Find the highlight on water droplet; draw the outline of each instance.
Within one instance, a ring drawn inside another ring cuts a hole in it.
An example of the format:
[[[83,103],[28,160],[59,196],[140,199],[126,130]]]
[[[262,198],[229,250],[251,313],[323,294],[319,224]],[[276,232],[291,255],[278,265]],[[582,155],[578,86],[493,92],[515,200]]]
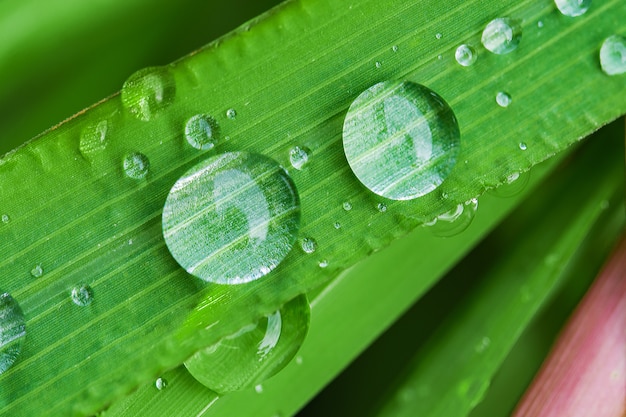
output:
[[[521,25],[517,21],[507,17],[503,18],[497,18],[488,23],[483,32],[481,40],[484,47],[492,53],[501,55],[510,53],[516,49],[520,42],[522,34]]]
[[[185,136],[188,143],[193,147],[200,150],[209,150],[216,146],[219,139],[219,126],[216,120],[208,114],[197,114],[189,119],[186,123],[185,128]]]
[[[436,189],[447,177],[456,163],[460,145],[460,133],[456,118],[451,108],[439,95],[424,86],[408,81],[384,81],[369,88],[357,97],[351,105],[344,121],[343,140],[345,155],[354,174],[369,190],[380,196],[395,200],[408,200],[420,197]]]
[[[71,289],[71,298],[74,304],[83,307],[90,305],[93,301],[94,297],[92,288],[86,284],[82,284]]]
[[[237,113],[235,109],[231,108],[227,110],[226,113],[227,118],[233,120],[237,117]]]
[[[463,66],[466,67],[473,65],[477,60],[477,53],[474,47],[468,44],[463,44],[456,48],[455,54],[455,58],[458,63]]]
[[[6,214],[2,214],[1,219],[2,223],[6,224],[10,223],[10,216]]]
[[[243,152],[234,152],[214,156],[201,162],[186,172],[173,186],[166,200],[163,212],[163,235],[168,248],[175,260],[189,273],[205,281],[223,284],[241,284],[261,278],[277,267],[291,249],[296,241],[300,223],[300,202],[295,184],[284,169],[272,159],[262,155]]]
[[[41,264],[36,264],[31,270],[31,275],[35,278],[39,278],[43,276],[44,272],[43,268]]]
[[[301,247],[304,252],[308,254],[311,254],[315,252],[317,248],[317,243],[313,238],[307,237],[302,239],[301,243]]]
[[[387,210],[387,205],[383,202],[381,202],[377,204],[377,210],[382,213],[385,213]]]
[[[527,150],[527,144],[524,142],[520,142],[518,145],[519,149],[523,151]]]
[[[478,206],[478,200],[474,198],[464,203],[460,203],[453,209],[438,216],[432,221],[425,224],[434,235],[440,237],[451,237],[457,235],[466,230],[474,219]]]
[[[608,75],[617,75],[626,73],[626,38],[619,35],[612,35],[604,40],[600,50],[600,62],[602,70]]]
[[[308,163],[309,159],[310,150],[305,147],[295,146],[289,151],[290,162],[293,167],[298,170],[302,170],[304,166]]]
[[[286,304],[279,310],[262,318],[255,324],[245,327],[235,334],[222,339],[219,343],[198,352],[185,362],[185,366],[192,376],[205,386],[218,393],[225,393],[253,387],[257,387],[257,392],[262,390],[259,385],[287,365],[297,353],[308,331],[310,310],[306,296],[300,295]]]
[[[127,155],[123,161],[123,168],[126,176],[132,179],[138,180],[143,179],[147,176],[150,166],[149,160],[146,155],[136,152]]]
[[[109,124],[107,120],[101,120],[95,123],[89,124],[81,131],[79,145],[79,149],[82,155],[87,157],[91,155],[96,154],[105,150],[108,144],[107,135]]]
[[[0,375],[8,370],[16,361],[21,351],[26,335],[26,331],[24,315],[17,301],[8,293],[0,291]]]
[[[334,226],[334,228],[338,230],[339,229],[342,227],[341,223],[337,221],[338,222],[335,222],[333,226]]]
[[[176,90],[174,78],[167,67],[149,67],[138,71],[131,75],[124,84],[121,91],[121,100],[124,107],[134,116],[140,120],[144,121],[148,121],[172,103],[174,99]]]
[[[322,259],[318,264],[319,267],[323,269],[328,267],[329,264],[327,260],[326,259]]]
[[[572,17],[576,17],[586,13],[591,5],[591,0],[554,0],[556,6],[561,13],[566,16]]]
[[[165,389],[168,385],[168,381],[164,378],[160,377],[155,381],[155,384],[156,388],[160,391]]]
[[[501,91],[496,94],[496,101],[499,106],[504,108],[508,107],[511,103],[512,102],[512,98],[508,93]]]

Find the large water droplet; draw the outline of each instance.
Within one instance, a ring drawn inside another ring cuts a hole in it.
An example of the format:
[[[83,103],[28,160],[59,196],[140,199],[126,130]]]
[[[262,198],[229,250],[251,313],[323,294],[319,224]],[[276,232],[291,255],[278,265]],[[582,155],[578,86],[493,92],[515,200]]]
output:
[[[136,72],[129,77],[124,84],[121,91],[121,101],[125,108],[138,119],[144,121],[149,121],[157,114],[171,104],[175,96],[175,82],[174,78],[167,67],[148,67]]]
[[[290,151],[290,163],[295,169],[300,170],[308,163],[310,150],[306,147],[294,146]]]
[[[511,52],[517,48],[521,40],[522,32],[520,24],[515,20],[508,18],[496,18],[487,24],[483,32],[481,41],[486,49],[495,54],[506,54]]]
[[[600,61],[602,70],[608,75],[617,75],[626,73],[626,38],[618,35],[613,35],[604,40],[600,50]]]
[[[455,208],[437,217],[432,221],[425,224],[435,236],[442,237],[452,237],[462,232],[468,228],[475,216],[478,206],[478,199],[472,199],[466,202],[458,204]]]
[[[87,284],[83,284],[75,287],[71,290],[71,298],[74,303],[75,304],[82,307],[90,305],[93,301],[93,291],[91,287]]]
[[[496,94],[496,101],[498,105],[504,108],[508,107],[511,103],[512,102],[512,98],[508,93],[501,91]]]
[[[189,144],[193,147],[200,150],[208,150],[214,147],[219,139],[219,127],[217,121],[209,115],[205,114],[199,114],[190,118],[185,125],[185,136]]]
[[[24,315],[17,301],[9,293],[0,293],[0,375],[7,370],[14,364],[21,351],[26,333]]]
[[[466,67],[470,66],[476,62],[477,58],[477,53],[475,49],[470,45],[466,44],[462,44],[456,49],[455,54],[455,58],[457,62],[461,65]]]
[[[79,149],[82,155],[87,156],[103,151],[106,147],[108,143],[107,138],[107,133],[109,126],[107,120],[101,120],[99,122],[87,125],[82,131],[80,136]]]
[[[279,310],[261,319],[256,325],[248,326],[231,336],[225,338],[215,345],[198,352],[184,363],[193,377],[207,387],[219,393],[225,393],[253,387],[259,387],[261,383],[279,371],[295,356],[307,333],[309,321],[309,306],[305,296],[301,295],[286,304]],[[258,393],[263,388],[257,388]]]
[[[130,178],[138,180],[142,179],[146,177],[149,171],[150,165],[149,160],[146,155],[137,152],[128,155],[124,158],[123,163],[123,168],[126,175]]]
[[[409,200],[425,195],[439,186],[449,174],[455,164],[459,150],[460,136],[457,120],[449,105],[437,94],[424,86],[412,82],[386,81],[377,84],[364,91],[350,106],[343,126],[343,138],[344,150],[349,164],[357,178],[371,191],[386,198],[397,200]]]
[[[209,158],[190,169],[178,180],[169,193],[163,211],[163,230],[165,241],[172,255],[184,269],[201,280],[224,284],[238,284],[258,279],[270,272],[282,261],[295,243],[300,222],[300,205],[296,187],[286,171],[273,160],[262,155],[237,152],[223,154]]]
[[[591,5],[591,0],[554,0],[557,8],[562,14],[570,17],[574,17],[579,16],[587,12],[587,11]]]

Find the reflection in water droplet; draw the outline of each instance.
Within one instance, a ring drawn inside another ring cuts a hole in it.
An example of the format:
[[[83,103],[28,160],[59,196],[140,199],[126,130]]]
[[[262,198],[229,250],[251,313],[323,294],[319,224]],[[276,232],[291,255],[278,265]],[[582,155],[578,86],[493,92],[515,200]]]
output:
[[[460,143],[460,135],[457,121],[451,109],[441,97],[424,86],[411,82],[385,81],[372,86],[357,97],[351,105],[346,116],[343,129],[344,150],[351,169],[359,180],[374,193],[387,198],[397,200],[407,200],[416,198],[431,192],[442,183],[455,165]]]
[[[554,0],[556,6],[561,13],[566,16],[572,17],[576,17],[586,13],[591,5],[591,0]]]
[[[468,228],[475,216],[478,206],[478,199],[472,199],[466,202],[458,204],[457,207],[437,217],[432,221],[425,224],[434,235],[440,237],[451,237],[459,234]]]
[[[175,96],[175,80],[167,67],[150,67],[138,71],[129,77],[122,87],[121,94],[121,100],[125,108],[138,119],[144,121],[149,121],[157,114],[171,104]]]
[[[156,380],[155,384],[156,388],[160,391],[166,388],[167,388],[168,384],[167,380],[161,377],[160,377]]]
[[[138,152],[127,155],[124,159],[123,162],[123,168],[125,173],[127,177],[138,180],[145,178],[149,172],[150,164],[149,160],[146,155]]]
[[[83,156],[87,156],[101,152],[105,149],[108,143],[107,137],[108,127],[109,129],[107,120],[102,120],[96,123],[88,124],[82,131],[80,136],[79,149]]]
[[[496,97],[496,101],[498,105],[504,108],[508,107],[511,104],[512,100],[511,96],[508,93],[501,91],[497,93]]]
[[[1,219],[2,223],[6,224],[10,223],[10,216],[6,214],[3,214],[1,217]]]
[[[352,204],[349,202],[344,202],[342,206],[345,211],[349,211],[352,210]]]
[[[600,50],[600,61],[602,70],[608,75],[617,75],[626,73],[626,38],[618,35],[613,35],[604,40]]]
[[[77,305],[82,307],[90,305],[93,301],[93,290],[89,285],[83,284],[73,288],[71,292],[71,297],[73,302]]]
[[[219,127],[217,121],[209,115],[205,114],[199,114],[190,118],[185,125],[185,136],[189,144],[193,147],[200,150],[209,150],[216,146],[219,139]]]
[[[524,151],[528,148],[527,147],[526,143],[522,142],[520,142],[519,145],[518,144],[520,150]]]
[[[312,238],[304,238],[301,243],[302,250],[306,253],[311,254],[315,252],[317,248],[317,242]]]
[[[279,310],[261,319],[257,324],[245,327],[235,334],[225,338],[215,345],[196,353],[184,364],[192,376],[205,386],[219,393],[235,391],[256,386],[258,391],[262,391],[261,383],[279,371],[290,362],[297,352],[305,337],[308,329],[310,310],[306,297],[302,294],[286,304]]]
[[[233,120],[237,117],[237,113],[235,109],[231,108],[227,110],[226,113],[227,118]]]
[[[300,223],[300,203],[295,185],[284,169],[273,160],[261,155],[241,152],[223,154],[209,158],[190,169],[173,186],[167,198],[163,211],[163,230],[165,241],[172,255],[187,272],[205,281],[226,284],[237,284],[256,280],[273,270],[284,258],[295,243]]]
[[[35,278],[39,278],[43,276],[44,272],[43,268],[41,264],[36,264],[31,270],[31,275]]]
[[[7,370],[15,363],[21,351],[26,334],[25,321],[23,313],[18,303],[11,295],[0,291],[0,375]]]
[[[515,20],[508,18],[497,18],[488,23],[483,32],[481,40],[486,49],[495,54],[507,54],[515,50],[518,46],[521,40],[522,32],[520,24]]]
[[[470,45],[466,44],[462,44],[456,49],[455,54],[455,58],[457,62],[461,65],[466,67],[470,66],[476,62],[477,58],[477,54],[475,49]]]
[[[294,146],[290,151],[290,163],[295,169],[300,170],[308,163],[309,159],[309,154],[310,150],[305,147]]]
[[[382,213],[383,213],[387,211],[387,205],[384,203],[382,202],[377,204],[377,210]]]

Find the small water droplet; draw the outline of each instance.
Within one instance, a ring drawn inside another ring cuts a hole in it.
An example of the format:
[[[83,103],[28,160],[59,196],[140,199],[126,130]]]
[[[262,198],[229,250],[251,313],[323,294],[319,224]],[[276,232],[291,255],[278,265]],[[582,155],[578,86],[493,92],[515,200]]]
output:
[[[71,298],[74,303],[75,304],[82,307],[90,305],[93,301],[93,291],[91,287],[85,283],[81,285],[73,288],[71,292]]]
[[[342,227],[341,223],[337,221],[337,222],[334,223],[334,228],[338,230],[339,229]]]
[[[226,111],[226,115],[228,119],[233,120],[237,117],[237,113],[235,109],[231,108]]]
[[[327,260],[321,260],[318,264],[320,268],[327,268],[329,264]]]
[[[223,284],[239,284],[259,279],[277,267],[291,249],[296,241],[300,223],[300,202],[295,184],[284,169],[275,161],[262,155],[243,152],[221,154],[204,160],[185,173],[173,186],[167,198],[163,211],[163,231],[165,241],[172,255],[187,272],[205,281]]]
[[[301,246],[302,249],[305,253],[310,254],[314,253],[317,249],[317,242],[312,238],[307,237],[307,238],[302,239]]]
[[[263,386],[260,384],[259,384],[255,386],[255,391],[260,394],[263,392]]]
[[[451,237],[459,234],[468,228],[475,216],[478,206],[478,199],[472,199],[466,202],[458,204],[455,208],[437,217],[432,221],[425,224],[434,235],[440,237]]]
[[[1,219],[2,223],[6,224],[10,223],[10,216],[6,214],[3,214],[1,217]]]
[[[380,69],[382,67],[382,63],[380,61],[376,61],[375,64],[376,68]]]
[[[591,5],[591,0],[554,0],[556,6],[561,13],[566,16],[572,17],[576,17],[586,13]]]
[[[387,205],[384,203],[382,202],[377,204],[377,210],[382,213],[383,213],[387,211]]]
[[[149,172],[150,164],[149,160],[146,155],[138,152],[127,155],[124,159],[123,162],[123,168],[125,173],[127,177],[138,180],[145,178]]]
[[[301,356],[297,356],[295,360],[296,364],[298,365],[302,365],[303,361],[303,358]]]
[[[149,67],[138,71],[131,75],[124,84],[121,91],[121,101],[125,108],[133,115],[140,120],[144,121],[148,121],[172,103],[175,96],[175,83],[174,78],[167,67]]]
[[[349,202],[344,202],[342,205],[342,206],[345,211],[349,211],[353,208],[351,203]]]
[[[306,147],[294,146],[290,151],[290,162],[293,167],[298,170],[302,170],[304,166],[308,163],[310,150]]]
[[[39,278],[43,276],[44,272],[43,268],[41,264],[36,264],[31,270],[31,275],[35,278]]]
[[[436,33],[436,36],[435,34],[436,39],[441,39],[443,35],[440,33]]]
[[[510,53],[516,49],[520,42],[522,34],[521,27],[518,22],[510,18],[496,18],[487,24],[482,34],[481,40],[484,47],[492,53],[501,55]]]
[[[501,91],[496,94],[496,101],[498,105],[504,108],[508,107],[511,104],[512,100],[511,96],[508,93]]]
[[[526,187],[529,182],[530,178],[530,171],[520,174],[519,172],[515,172],[506,177],[505,183],[499,186],[495,189],[490,192],[498,197],[502,197],[506,198],[511,197],[517,195],[523,191]]]
[[[21,351],[26,334],[25,319],[22,311],[16,300],[9,294],[0,292],[0,375],[7,370],[15,363]]]
[[[156,380],[155,384],[156,388],[160,391],[168,387],[168,381],[164,378],[160,377]]]
[[[438,94],[423,86],[412,82],[386,81],[372,86],[357,97],[351,105],[345,119],[343,129],[343,142],[345,154],[349,164],[356,177],[370,190],[376,194],[394,200],[408,200],[422,196],[436,189],[448,175],[455,164],[460,144],[460,134],[457,120],[448,104]]]
[[[462,44],[456,49],[455,54],[455,58],[458,63],[463,66],[467,67],[472,65],[476,62],[477,58],[477,53],[475,49],[470,45],[466,44]]]
[[[491,340],[489,337],[485,336],[480,341],[477,345],[476,344],[475,350],[477,353],[481,353],[485,351],[490,345],[491,344]]]
[[[618,35],[612,35],[604,40],[600,50],[600,61],[602,70],[608,75],[617,75],[626,73],[626,38]]]
[[[80,136],[79,149],[82,155],[87,156],[103,151],[106,147],[108,143],[107,134],[109,127],[107,120],[101,120],[99,122],[87,125],[82,131]]]
[[[397,45],[393,45],[392,47],[392,51],[394,52],[398,52],[399,48]]]
[[[193,147],[200,150],[209,150],[216,146],[219,139],[219,126],[216,120],[208,114],[199,114],[190,118],[185,125],[185,136],[189,144]]]
[[[526,143],[522,142],[520,142],[518,146],[519,146],[519,149],[523,151],[527,150],[527,146]]]
[[[543,21],[539,20],[537,23],[538,28],[543,28],[544,26],[544,25]]]

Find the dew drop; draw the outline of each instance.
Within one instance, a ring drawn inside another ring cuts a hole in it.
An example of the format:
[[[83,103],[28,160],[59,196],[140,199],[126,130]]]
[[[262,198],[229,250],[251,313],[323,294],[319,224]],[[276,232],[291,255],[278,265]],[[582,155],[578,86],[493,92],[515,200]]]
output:
[[[107,120],[101,120],[99,122],[87,125],[82,131],[80,136],[79,149],[82,155],[87,156],[104,151],[108,143],[107,134],[109,127]]]
[[[340,222],[335,222],[334,224],[334,228],[338,230],[338,228],[339,230],[342,226]]]
[[[382,213],[385,213],[387,210],[387,205],[384,203],[382,202],[377,204],[377,210]]]
[[[436,36],[435,34],[436,39],[441,39],[443,35],[440,33],[436,33]]]
[[[259,384],[255,386],[255,391],[259,394],[261,394],[263,391],[263,386],[260,384]]]
[[[226,111],[226,115],[228,119],[233,120],[237,117],[237,113],[235,109],[231,108]]]
[[[478,199],[472,199],[466,202],[458,204],[454,209],[440,215],[430,222],[425,224],[435,236],[442,237],[451,237],[459,234],[468,228],[475,216],[478,206]]]
[[[317,242],[312,238],[304,238],[301,243],[301,247],[304,252],[308,254],[310,254],[314,253],[317,249]]]
[[[582,15],[587,12],[587,11],[591,5],[591,0],[554,0],[556,6],[561,13],[566,16],[572,17],[576,17]]]
[[[479,342],[475,347],[476,354],[477,353],[482,353],[489,347],[491,343],[491,339],[489,337],[485,336]]]
[[[487,24],[482,34],[482,43],[486,49],[495,54],[507,54],[515,50],[518,46],[520,42],[522,34],[521,27],[517,21],[509,18],[496,18]]]
[[[393,45],[392,47],[392,51],[394,52],[398,52],[399,48],[397,45]]]
[[[379,69],[382,67],[382,63],[380,61],[376,61],[375,63],[375,67]]]
[[[499,186],[495,189],[490,192],[496,196],[505,198],[512,197],[521,193],[525,189],[529,182],[530,178],[530,171],[521,174],[517,172],[513,173],[508,176],[503,184]]]
[[[262,155],[235,151],[211,157],[191,168],[173,186],[166,200],[163,212],[163,232],[165,241],[172,255],[187,272],[205,281],[223,284],[239,284],[259,279],[274,269],[283,260],[296,241],[300,223],[300,203],[295,185],[284,169],[273,160]]]
[[[357,97],[348,110],[343,126],[343,145],[348,162],[356,177],[371,191],[381,196],[395,200],[408,200],[422,196],[436,189],[449,174],[456,162],[460,141],[459,127],[455,116],[448,104],[437,94],[424,86],[412,82],[386,81],[372,86]]]
[[[199,114],[190,118],[185,125],[185,136],[189,144],[193,147],[200,150],[209,150],[216,146],[219,139],[219,126],[216,120],[208,114]]]
[[[282,369],[294,358],[306,335],[309,323],[310,309],[306,296],[300,295],[286,304],[279,310],[262,318],[255,324],[245,327],[236,333],[223,339],[217,344],[198,352],[185,362],[185,366],[192,376],[205,386],[221,394],[253,387],[260,393],[263,389],[261,383]]]
[[[1,219],[2,223],[6,224],[10,223],[10,216],[6,214],[3,214],[1,217]]]
[[[543,21],[539,20],[537,23],[538,28],[543,28],[544,26],[544,25]]]
[[[43,268],[41,264],[37,264],[32,268],[30,274],[31,272],[32,277],[37,278],[39,278],[43,276],[44,272]]]
[[[0,293],[0,375],[8,370],[16,361],[21,351],[26,334],[25,322],[24,315],[17,301],[9,293]]]
[[[475,49],[470,45],[466,44],[462,44],[456,49],[455,54],[455,58],[458,63],[463,66],[466,67],[473,65],[477,59],[477,53]]]
[[[608,75],[617,75],[626,73],[626,38],[618,35],[613,35],[604,40],[600,50],[600,61],[602,70]]]
[[[324,259],[325,260],[321,260],[318,264],[319,267],[323,269],[328,267],[328,261]]]
[[[136,152],[128,155],[124,158],[123,163],[123,168],[125,173],[127,177],[138,180],[142,179],[146,177],[149,171],[150,165],[149,159],[144,154]]]
[[[352,209],[353,208],[351,203],[349,202],[344,202],[342,205],[343,209],[346,211],[351,211]]]
[[[156,388],[160,391],[165,389],[168,385],[168,381],[164,378],[160,377],[156,380],[155,384]]]
[[[82,307],[90,305],[93,301],[93,291],[91,287],[86,284],[82,284],[82,285],[75,287],[71,290],[71,298],[74,303],[75,304]]]
[[[303,361],[303,358],[301,356],[297,356],[295,360],[296,364],[298,365],[302,365]]]
[[[310,150],[306,147],[294,146],[290,151],[290,162],[293,167],[298,170],[302,170],[304,166],[308,163]]]
[[[167,67],[149,67],[138,71],[131,75],[124,84],[121,91],[121,100],[124,107],[133,115],[140,120],[145,121],[149,121],[173,102],[175,95],[175,83],[174,78]]]
[[[508,93],[501,91],[496,94],[496,101],[498,105],[504,108],[508,107],[511,104],[512,100],[511,96]]]
[[[518,146],[519,146],[519,149],[523,151],[527,150],[527,146],[525,142],[520,142]]]

